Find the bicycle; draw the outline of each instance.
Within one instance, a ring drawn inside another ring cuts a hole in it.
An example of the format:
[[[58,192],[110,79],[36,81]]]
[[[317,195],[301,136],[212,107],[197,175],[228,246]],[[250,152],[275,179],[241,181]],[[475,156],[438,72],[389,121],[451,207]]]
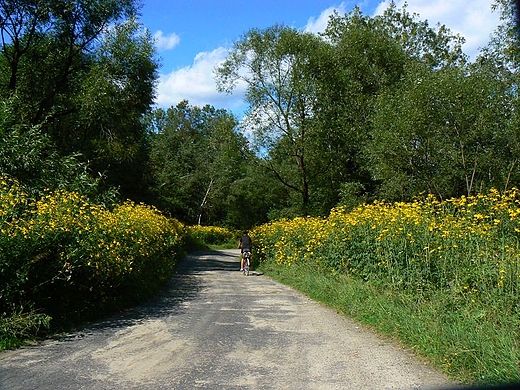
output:
[[[245,276],[249,276],[251,251],[245,250],[242,255],[244,261],[243,272]]]

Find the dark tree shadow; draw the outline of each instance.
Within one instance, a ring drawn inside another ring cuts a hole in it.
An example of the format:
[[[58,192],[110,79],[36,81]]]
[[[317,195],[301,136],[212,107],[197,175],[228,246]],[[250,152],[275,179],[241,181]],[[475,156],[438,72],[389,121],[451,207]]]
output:
[[[72,341],[86,336],[95,332],[112,331],[141,323],[145,321],[164,318],[176,315],[184,311],[187,303],[196,298],[203,287],[203,279],[195,275],[209,271],[237,272],[239,265],[239,252],[203,250],[191,253],[178,262],[172,277],[160,294],[145,303],[95,322],[88,323],[79,330],[65,335],[60,335],[56,338],[62,341]]]
[[[180,262],[177,267],[178,271],[187,275],[192,274],[209,271],[237,271],[240,266],[240,256],[239,252],[234,253],[227,251],[218,251],[204,250],[195,252],[189,255]]]

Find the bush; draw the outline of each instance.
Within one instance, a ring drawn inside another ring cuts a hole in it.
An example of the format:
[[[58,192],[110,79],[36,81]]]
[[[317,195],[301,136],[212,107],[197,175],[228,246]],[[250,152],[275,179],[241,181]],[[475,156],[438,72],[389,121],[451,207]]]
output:
[[[177,258],[183,253],[184,226],[175,220],[166,218],[154,208],[130,202],[116,205],[110,210],[103,206],[89,202],[84,196],[64,190],[48,192],[38,199],[31,199],[15,180],[0,179],[0,310],[4,319],[17,313],[20,307],[31,307],[58,322],[73,322],[97,315],[110,308],[138,302],[157,292],[170,277]]]
[[[9,317],[5,316],[0,316],[0,349],[15,347],[21,345],[24,339],[29,339],[38,335],[42,331],[49,330],[51,317],[47,315],[30,310],[25,310],[25,308],[20,308],[19,310],[11,314]]]
[[[486,382],[520,380],[518,365],[520,358],[520,241],[520,192],[515,189],[502,195],[495,191],[471,197],[464,197],[438,202],[431,196],[408,203],[376,202],[359,206],[349,213],[342,207],[332,210],[328,218],[299,218],[274,222],[253,229],[251,233],[255,246],[255,257],[264,263],[271,263],[288,268],[295,266],[309,267],[332,275],[345,275],[417,303],[435,304],[437,324],[419,332],[434,331],[434,328],[447,330],[442,338],[432,336],[439,344],[437,351],[442,356],[443,368],[449,372]],[[410,320],[402,317],[401,324]]]
[[[212,226],[207,226],[195,225],[195,226],[186,226],[186,232],[192,241],[193,246],[198,248],[202,247],[223,245],[225,246],[236,247],[239,239],[239,233],[225,228]]]

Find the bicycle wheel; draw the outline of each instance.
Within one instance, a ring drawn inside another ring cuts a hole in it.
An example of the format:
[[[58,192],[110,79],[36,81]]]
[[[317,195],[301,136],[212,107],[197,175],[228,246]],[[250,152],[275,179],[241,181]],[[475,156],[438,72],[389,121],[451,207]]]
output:
[[[244,257],[244,265],[243,272],[245,276],[249,276],[250,259],[250,255],[248,254],[247,253]]]

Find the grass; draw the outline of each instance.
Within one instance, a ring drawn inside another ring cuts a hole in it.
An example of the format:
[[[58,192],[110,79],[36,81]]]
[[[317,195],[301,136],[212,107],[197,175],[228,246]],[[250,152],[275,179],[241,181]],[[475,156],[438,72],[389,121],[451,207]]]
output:
[[[28,311],[20,310],[8,317],[0,317],[0,351],[19,347],[26,344],[34,339],[37,334],[50,328],[50,324],[51,318],[43,313],[39,313],[33,310]]]
[[[235,249],[237,249],[237,244],[238,240],[232,240],[227,242],[219,244],[211,244],[207,245],[208,247],[208,249],[215,250]]]
[[[493,385],[520,381],[520,372],[517,358],[518,344],[513,327],[518,326],[517,322],[504,320],[502,324],[490,323],[490,319],[486,318],[489,309],[458,302],[458,310],[453,310],[454,303],[448,293],[419,298],[398,290],[392,290],[373,282],[362,281],[345,275],[329,273],[304,265],[295,265],[287,267],[269,262],[261,264],[261,270],[273,279],[289,285],[342,314],[352,318],[403,344],[457,381],[463,383],[482,385]]]

